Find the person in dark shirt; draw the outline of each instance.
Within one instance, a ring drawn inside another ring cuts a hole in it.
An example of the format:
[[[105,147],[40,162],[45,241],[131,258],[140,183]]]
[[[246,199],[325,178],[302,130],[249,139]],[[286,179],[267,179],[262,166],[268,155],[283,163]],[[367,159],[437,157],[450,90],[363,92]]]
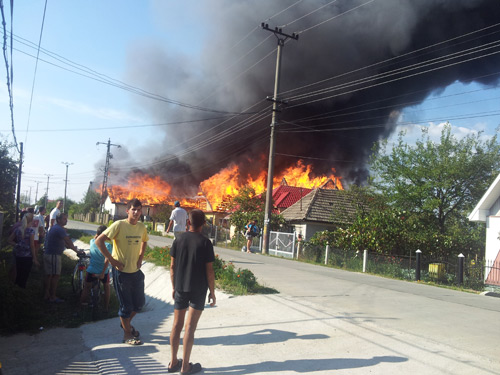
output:
[[[188,221],[189,231],[182,233],[175,239],[170,252],[171,258],[170,275],[173,289],[172,296],[175,302],[174,307],[174,321],[170,337],[171,349],[171,360],[168,371],[173,372],[180,371],[186,374],[198,373],[202,368],[199,363],[193,364],[189,362],[194,340],[194,334],[205,305],[205,300],[208,290],[210,306],[214,306],[216,302],[214,290],[215,280],[213,265],[215,258],[212,243],[201,232],[206,220],[205,215],[201,210],[195,209],[190,212]],[[183,360],[177,358],[180,341],[180,336],[185,320],[186,312],[188,312],[183,341]]]

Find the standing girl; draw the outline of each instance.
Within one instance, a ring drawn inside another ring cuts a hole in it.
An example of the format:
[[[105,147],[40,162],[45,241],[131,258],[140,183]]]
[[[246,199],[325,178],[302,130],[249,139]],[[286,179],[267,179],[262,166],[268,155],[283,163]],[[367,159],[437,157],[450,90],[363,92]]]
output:
[[[31,223],[33,219],[33,213],[29,212],[24,215],[20,226],[15,229],[9,237],[8,242],[14,246],[14,252],[16,267],[16,275],[15,284],[19,285],[20,287],[25,288],[33,263],[34,263],[37,268],[39,264],[36,254],[34,239],[34,228],[31,227]]]

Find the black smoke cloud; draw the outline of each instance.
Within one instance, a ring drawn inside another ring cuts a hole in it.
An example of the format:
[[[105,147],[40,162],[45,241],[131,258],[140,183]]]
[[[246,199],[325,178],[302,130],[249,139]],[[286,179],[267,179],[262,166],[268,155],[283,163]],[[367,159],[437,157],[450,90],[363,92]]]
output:
[[[480,53],[407,72],[405,68],[500,40],[500,27],[494,25],[500,20],[500,2],[488,0],[391,0],[375,1],[349,12],[367,1],[338,1],[296,22],[291,22],[330,2],[325,0],[301,2],[268,21],[270,27],[286,25],[282,30],[287,33],[304,31],[298,41],[287,41],[283,50],[281,84],[282,100],[289,99],[288,106],[280,114],[283,122],[277,127],[275,173],[296,162],[296,158],[279,154],[306,156],[317,174],[328,173],[333,167],[346,183],[363,183],[368,175],[366,163],[374,143],[393,133],[398,113],[410,103],[421,102],[434,91],[439,90],[456,81],[478,81],[485,85],[497,85],[499,80],[500,55],[498,47],[487,51],[493,55],[463,62],[467,58],[479,57]],[[271,114],[271,102],[262,100],[273,93],[276,53],[256,63],[277,48],[275,36],[259,27],[261,22],[290,6],[293,2],[263,0],[241,1],[202,1],[200,13],[208,26],[204,33],[205,47],[197,58],[183,56],[152,43],[138,44],[130,54],[128,80],[148,91],[186,103],[227,112],[268,111],[259,121],[248,121],[253,115],[242,115],[226,121],[220,119],[167,126],[159,130],[149,149],[136,153],[134,162],[118,157],[114,164],[144,165],[127,171],[159,175],[173,186],[177,193],[193,193],[199,183],[233,162],[240,166],[243,175],[253,175],[267,168]],[[206,118],[219,118],[225,114],[200,111],[139,97],[138,102],[156,122],[189,121]],[[396,68],[403,69],[399,74],[300,99],[293,96],[352,82],[381,74],[395,72]],[[493,26],[485,31],[437,45],[431,48],[426,47],[488,27]],[[312,29],[307,29],[336,15],[340,16]],[[427,74],[415,74],[432,68],[439,68]],[[244,55],[269,36],[267,40],[251,52]],[[110,183],[119,176],[115,173],[110,178]],[[445,68],[438,67],[463,61]],[[241,39],[257,27],[247,38]]]

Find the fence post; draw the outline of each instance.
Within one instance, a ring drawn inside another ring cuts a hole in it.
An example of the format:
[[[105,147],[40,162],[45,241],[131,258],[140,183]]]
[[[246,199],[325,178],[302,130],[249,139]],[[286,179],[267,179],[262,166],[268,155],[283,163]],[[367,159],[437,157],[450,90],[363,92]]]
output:
[[[366,267],[368,254],[368,250],[365,249],[363,255],[363,273],[367,272],[366,271]]]
[[[421,277],[421,250],[418,249],[416,252],[416,281],[420,281]]]
[[[214,241],[214,245],[213,243],[214,247],[217,243],[217,240],[218,228],[219,227],[215,226]]]
[[[329,264],[328,263],[328,261],[329,249],[330,249],[329,244],[326,245],[325,258],[325,265]]]
[[[458,283],[459,285],[463,284],[464,276],[464,263],[465,257],[461,252],[458,256]]]

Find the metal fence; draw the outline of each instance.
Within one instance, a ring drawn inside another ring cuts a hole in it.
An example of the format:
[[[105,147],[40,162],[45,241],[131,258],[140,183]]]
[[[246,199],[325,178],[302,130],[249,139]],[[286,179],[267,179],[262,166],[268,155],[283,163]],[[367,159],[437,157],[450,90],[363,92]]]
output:
[[[352,271],[361,272],[365,269],[369,273],[407,280],[416,280],[416,255],[411,253],[407,256],[395,255],[388,255],[368,252],[365,260],[363,252],[359,252],[333,248],[327,251],[326,246],[313,245],[305,242],[304,248],[299,255],[299,259],[306,260]],[[422,253],[420,267],[420,280],[445,285],[457,285],[476,290],[484,290],[484,262],[475,258],[465,258],[464,263],[462,279],[459,273],[459,257],[443,258],[438,258]],[[492,265],[491,275],[500,281],[500,264]]]
[[[269,254],[272,255],[285,257],[293,259],[295,254],[295,233],[290,233],[276,232],[270,231],[269,244]]]

